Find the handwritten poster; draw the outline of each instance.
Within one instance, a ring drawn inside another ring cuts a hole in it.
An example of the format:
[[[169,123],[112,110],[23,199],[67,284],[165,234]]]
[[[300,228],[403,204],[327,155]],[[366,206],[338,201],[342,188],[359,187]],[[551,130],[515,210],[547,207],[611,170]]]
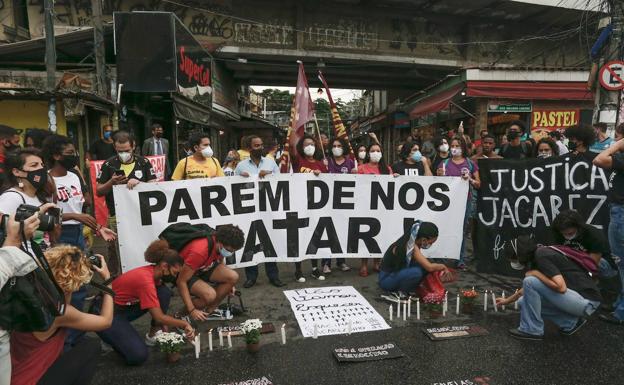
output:
[[[290,303],[304,337],[312,337],[316,326],[316,335],[321,336],[372,331],[389,329],[390,327],[381,316],[356,289],[351,286],[335,286],[333,287],[311,288],[283,291]]]
[[[264,377],[232,382],[221,384],[222,385],[273,385],[273,381],[272,383],[268,378],[263,376]]]

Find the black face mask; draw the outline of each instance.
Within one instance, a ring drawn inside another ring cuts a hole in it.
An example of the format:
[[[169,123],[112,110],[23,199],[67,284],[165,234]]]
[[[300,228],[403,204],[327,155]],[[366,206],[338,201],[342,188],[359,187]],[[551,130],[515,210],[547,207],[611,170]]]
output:
[[[67,170],[75,168],[79,162],[79,158],[78,155],[63,155],[61,159],[58,162]]]
[[[176,284],[176,283],[178,276],[176,275],[170,274],[161,277],[161,281],[164,283],[167,283]]]
[[[512,131],[507,134],[508,141],[512,141],[519,137],[520,135],[519,133],[515,131]]]
[[[575,142],[569,141],[568,144],[568,149],[573,152],[574,151],[577,149],[577,143]]]
[[[46,184],[48,175],[46,169],[42,167],[42,169],[31,171],[27,171],[21,170],[27,173],[27,175],[25,179],[29,181],[32,186],[37,190],[42,189]]]
[[[251,157],[252,157],[257,159],[262,157],[263,155],[264,157],[264,149],[252,149],[250,152]]]

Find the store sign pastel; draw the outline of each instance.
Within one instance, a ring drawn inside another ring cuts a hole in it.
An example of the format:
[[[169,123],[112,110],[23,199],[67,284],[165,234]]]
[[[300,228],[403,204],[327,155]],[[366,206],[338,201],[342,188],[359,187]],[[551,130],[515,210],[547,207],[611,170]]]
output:
[[[578,124],[580,115],[580,110],[576,109],[570,110],[549,110],[542,109],[533,111],[532,116],[532,130],[543,129],[552,130],[566,127]]]

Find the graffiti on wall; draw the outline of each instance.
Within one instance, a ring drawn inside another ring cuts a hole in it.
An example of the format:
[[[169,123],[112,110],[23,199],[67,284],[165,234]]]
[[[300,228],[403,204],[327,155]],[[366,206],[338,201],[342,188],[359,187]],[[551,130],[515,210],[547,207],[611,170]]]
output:
[[[305,28],[304,39],[304,45],[315,47],[334,49],[346,49],[373,50],[379,48],[379,35],[376,30],[376,24],[369,21],[355,19],[351,20],[340,19],[337,23],[328,24],[314,23],[312,26]]]
[[[286,23],[278,21],[266,23],[261,24],[257,23],[234,23],[234,41],[238,43],[255,44],[280,45],[290,45],[294,44],[295,40],[294,28]]]

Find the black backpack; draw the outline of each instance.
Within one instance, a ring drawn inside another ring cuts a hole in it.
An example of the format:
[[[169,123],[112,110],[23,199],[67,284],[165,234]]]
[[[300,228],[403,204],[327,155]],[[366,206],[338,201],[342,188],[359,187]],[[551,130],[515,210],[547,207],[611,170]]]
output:
[[[171,248],[179,252],[190,242],[196,239],[204,237],[208,238],[208,250],[210,255],[214,247],[212,235],[217,231],[206,224],[197,224],[193,225],[189,223],[179,222],[168,226],[160,233],[158,237],[167,241],[170,247]]]

